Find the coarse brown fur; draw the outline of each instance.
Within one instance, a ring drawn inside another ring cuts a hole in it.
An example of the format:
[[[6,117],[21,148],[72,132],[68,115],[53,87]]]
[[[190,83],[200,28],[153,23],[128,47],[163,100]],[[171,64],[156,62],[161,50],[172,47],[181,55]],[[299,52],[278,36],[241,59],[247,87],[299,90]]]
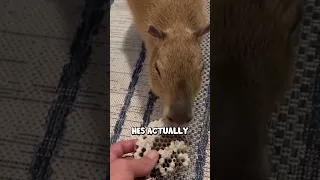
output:
[[[211,7],[211,77],[211,123],[212,149],[213,161],[211,167],[213,171],[211,178],[215,180],[267,180],[269,175],[268,170],[269,166],[264,148],[266,141],[267,122],[276,106],[283,98],[291,83],[295,57],[294,48],[297,43],[300,28],[299,23],[301,19],[301,3],[297,0],[245,0],[237,1],[225,0],[223,1],[213,1]]]
[[[163,103],[164,107],[164,117],[166,117],[176,124],[184,124],[192,118],[192,106],[201,86],[203,64],[200,45],[201,37],[209,31],[208,18],[205,10],[204,4],[202,0],[127,0],[128,4],[133,16],[134,23],[145,44],[147,52],[147,57],[149,61],[149,80],[152,91],[159,96]],[[154,27],[150,31],[150,24]],[[200,32],[204,32],[202,35]]]

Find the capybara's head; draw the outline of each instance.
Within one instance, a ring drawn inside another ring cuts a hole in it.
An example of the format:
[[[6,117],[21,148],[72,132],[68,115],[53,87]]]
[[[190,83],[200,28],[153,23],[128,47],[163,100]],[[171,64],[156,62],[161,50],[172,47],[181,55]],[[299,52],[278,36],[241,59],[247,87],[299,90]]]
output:
[[[196,31],[185,28],[179,28],[172,30],[168,29],[164,31],[150,24],[148,33],[156,39],[156,45],[151,53],[150,68],[150,82],[152,90],[162,100],[164,107],[163,116],[175,124],[181,125],[193,120],[193,103],[201,87],[202,75],[204,64],[202,60],[202,56],[200,44],[201,38],[211,30],[209,25]]]

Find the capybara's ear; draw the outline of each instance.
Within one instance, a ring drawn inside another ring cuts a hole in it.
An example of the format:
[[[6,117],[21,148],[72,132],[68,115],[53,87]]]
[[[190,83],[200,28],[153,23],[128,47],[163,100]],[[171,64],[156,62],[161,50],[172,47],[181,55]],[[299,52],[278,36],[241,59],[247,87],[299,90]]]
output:
[[[197,37],[200,38],[201,38],[206,34],[210,32],[210,24],[208,24],[208,25],[202,28],[195,32]]]
[[[149,25],[149,28],[148,33],[154,37],[155,37],[162,40],[164,39],[166,35],[163,31],[156,27],[152,25]]]

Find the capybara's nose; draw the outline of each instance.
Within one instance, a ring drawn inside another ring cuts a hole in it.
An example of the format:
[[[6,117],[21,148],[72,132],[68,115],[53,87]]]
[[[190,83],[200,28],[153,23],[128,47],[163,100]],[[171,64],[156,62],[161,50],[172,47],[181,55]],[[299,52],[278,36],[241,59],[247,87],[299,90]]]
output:
[[[179,125],[186,124],[186,123],[191,121],[193,117],[192,108],[192,103],[184,98],[185,99],[175,100],[174,99],[174,103],[170,104],[169,109],[167,116],[167,119],[172,122]]]
[[[170,121],[179,125],[187,123],[191,121],[193,117],[192,118],[192,113],[170,113],[167,115],[167,119]]]
[[[167,116],[166,118],[170,121],[173,122],[173,119],[171,117]]]
[[[189,115],[186,119],[187,122],[190,122],[192,119],[193,118],[192,115]]]

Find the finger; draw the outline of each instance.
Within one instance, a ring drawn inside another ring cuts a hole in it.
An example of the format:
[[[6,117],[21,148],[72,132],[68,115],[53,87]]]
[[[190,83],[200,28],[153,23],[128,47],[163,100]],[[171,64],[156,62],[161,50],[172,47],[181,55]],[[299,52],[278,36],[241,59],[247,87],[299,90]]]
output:
[[[115,159],[121,158],[124,154],[132,152],[135,150],[136,142],[138,140],[124,140],[126,141],[121,141],[117,142],[110,147],[110,161],[113,161]]]
[[[137,159],[129,160],[128,163],[130,167],[130,169],[133,173],[135,177],[143,177],[149,175],[154,167],[155,167],[159,158],[159,154],[157,151],[153,150],[152,150],[145,156],[139,159]]]
[[[124,157],[124,159],[129,160],[135,159],[132,157]]]
[[[139,177],[135,178],[135,180],[145,180],[147,178],[143,177]]]

